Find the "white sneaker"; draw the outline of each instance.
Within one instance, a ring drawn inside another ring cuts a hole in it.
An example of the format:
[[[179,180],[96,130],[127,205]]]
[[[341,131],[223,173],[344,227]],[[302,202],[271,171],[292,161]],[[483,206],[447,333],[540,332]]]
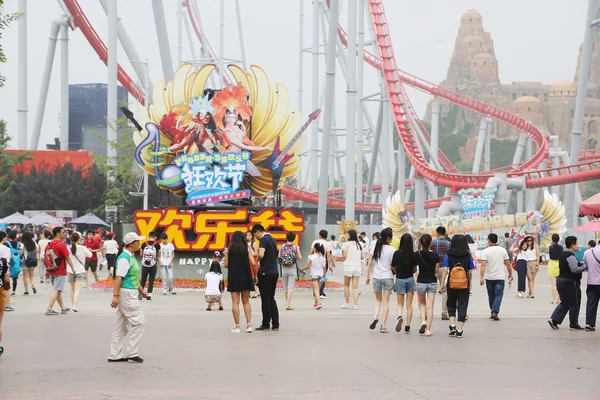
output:
[[[341,307],[341,309],[350,309],[350,305],[348,303],[344,303]]]
[[[358,306],[357,305],[353,305],[352,308],[354,310],[358,310]]]
[[[430,330],[426,330],[425,335],[426,336],[430,336],[428,337],[432,336],[432,332]]]
[[[72,308],[73,312],[79,312],[78,308],[76,307],[74,307]]]
[[[320,295],[320,299],[324,299],[327,297],[324,295]]]
[[[518,292],[517,294],[517,298],[523,298],[525,297],[523,293],[522,292]]]
[[[238,326],[234,326],[236,327],[231,328],[231,332],[234,333],[239,333],[241,332],[239,324]]]
[[[246,327],[246,331],[244,332],[248,333],[252,333],[253,331],[253,329],[251,325]]]

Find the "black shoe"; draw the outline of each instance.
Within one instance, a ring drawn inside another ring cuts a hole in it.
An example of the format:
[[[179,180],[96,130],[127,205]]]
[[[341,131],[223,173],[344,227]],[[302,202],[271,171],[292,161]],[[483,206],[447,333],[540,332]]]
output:
[[[463,336],[463,332],[461,329],[460,331],[456,331],[456,338],[462,338]]]
[[[495,314],[491,313],[490,318],[491,319],[493,320],[494,319],[494,315]]]
[[[411,326],[407,325],[405,327],[405,332],[406,334],[410,334],[410,327]]]
[[[280,330],[279,326],[275,327],[275,326],[270,330],[275,331],[279,331]]]
[[[268,326],[264,326],[262,325],[258,327],[254,330],[257,331],[263,331],[270,330],[270,327]]]
[[[499,321],[500,319],[498,315],[496,314],[492,314],[492,317],[491,318],[495,321]]]
[[[574,331],[583,331],[584,329],[584,328],[578,325],[579,326],[571,327],[570,325],[569,330]]]
[[[427,328],[427,326],[424,322],[419,329],[419,334],[424,334]]]
[[[33,285],[32,288],[33,294],[37,294],[37,291],[35,287]]]
[[[449,328],[450,331],[449,336],[453,337],[456,336],[457,333],[456,326],[452,325],[450,325]]]
[[[0,355],[1,357],[4,352],[4,349],[1,345],[0,348]]]
[[[150,297],[147,297],[146,299],[147,301],[151,301],[152,299],[151,295]]]
[[[374,318],[373,322],[372,322],[369,327],[372,331],[373,330],[376,328],[378,322],[378,318]]]
[[[24,292],[23,295],[29,295],[29,292]]]
[[[129,360],[126,358],[121,358],[117,359],[108,359],[108,362],[126,362]]]
[[[553,330],[558,330],[559,328],[559,327],[558,323],[551,319],[550,320],[549,318],[548,323]]]
[[[144,361],[141,357],[137,356],[129,358],[126,360],[131,361],[137,363],[143,363]]]
[[[585,327],[585,331],[591,331],[591,332],[595,331],[595,327],[594,326],[586,325]]]
[[[142,295],[138,295],[138,300],[141,300],[139,301],[143,300],[143,296]]]
[[[224,310],[222,306],[221,307],[220,305],[218,310],[220,310],[220,311]]]

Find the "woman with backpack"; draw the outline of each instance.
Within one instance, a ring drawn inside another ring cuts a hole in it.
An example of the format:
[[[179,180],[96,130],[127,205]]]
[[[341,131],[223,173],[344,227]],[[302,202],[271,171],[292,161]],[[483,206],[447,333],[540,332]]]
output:
[[[30,282],[33,294],[37,294],[37,291],[34,285],[35,277],[35,269],[38,265],[39,253],[39,248],[33,239],[34,237],[33,232],[25,231],[22,236],[22,245],[21,252],[23,261],[22,266],[23,277],[25,290],[24,295],[29,295],[29,284]]]
[[[379,314],[383,304],[382,321],[380,328],[380,333],[388,333],[386,323],[389,312],[389,298],[394,285],[391,265],[392,259],[395,249],[390,244],[393,237],[393,232],[391,228],[385,228],[380,233],[380,237],[377,241],[372,252],[367,274],[366,284],[369,285],[371,280],[371,275],[373,275],[373,286],[376,299],[375,306],[375,315],[369,329],[375,329],[379,321]]]
[[[286,310],[294,310],[291,305],[292,296],[294,291],[295,282],[298,277],[298,270],[297,261],[302,260],[302,257],[299,246],[293,243],[296,238],[296,234],[293,232],[287,232],[286,237],[287,243],[281,246],[278,257],[281,267],[280,271],[282,279],[284,295],[286,300]]]
[[[78,312],[78,306],[82,281],[84,281],[85,271],[85,259],[91,257],[92,255],[91,251],[86,247],[79,244],[81,237],[76,231],[70,235],[71,243],[69,247],[69,252],[71,255],[75,273],[68,271],[67,279],[71,286],[71,292],[72,308],[73,312]]]
[[[358,287],[360,278],[362,274],[362,264],[364,259],[363,244],[359,241],[357,233],[355,230],[348,231],[349,238],[342,248],[342,257],[344,264],[343,268],[344,280],[344,293],[345,303],[340,307],[343,309],[349,309],[350,283],[352,281],[353,297],[353,309],[357,311],[358,307],[359,291]]]
[[[467,310],[470,296],[469,291],[471,276],[471,272],[474,268],[473,258],[470,252],[467,240],[464,235],[458,234],[452,237],[451,243],[448,251],[444,258],[442,266],[444,269],[442,282],[446,282],[446,276],[449,276],[447,292],[447,304],[450,323],[449,327],[450,331],[449,335],[458,338],[462,338],[464,325],[467,315]]]

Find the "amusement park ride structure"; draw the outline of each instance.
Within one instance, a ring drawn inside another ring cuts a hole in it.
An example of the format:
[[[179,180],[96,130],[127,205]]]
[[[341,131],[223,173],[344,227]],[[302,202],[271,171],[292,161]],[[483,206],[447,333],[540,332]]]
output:
[[[284,186],[280,191],[289,200],[299,200],[318,205],[317,224],[325,224],[326,208],[344,208],[346,219],[355,219],[357,212],[381,210],[390,192],[399,191],[408,209],[414,209],[416,220],[437,209],[437,216],[460,213],[461,207],[457,191],[461,189],[498,187],[495,204],[497,214],[506,214],[512,191],[517,191],[517,212],[535,208],[538,189],[546,187],[558,195],[560,186],[567,185],[564,202],[570,224],[577,225],[577,205],[582,200],[576,183],[600,178],[600,154],[580,151],[585,99],[594,39],[600,20],[596,20],[597,0],[589,0],[570,154],[559,151],[557,138],[546,135],[530,122],[509,112],[424,80],[399,69],[390,34],[390,28],[382,0],[347,0],[348,33],[339,24],[340,0],[312,0],[312,48],[305,50],[303,42],[305,0],[299,0],[299,76],[298,109],[303,103],[303,74],[305,53],[310,52],[312,67],[311,108],[324,108],[321,126],[313,123],[306,167],[300,173],[298,187]],[[108,68],[109,105],[116,103],[117,79],[143,107],[152,101],[147,61],[143,62],[116,12],[117,0],[99,0],[108,15],[108,47],[101,39],[76,0],[57,0],[65,15],[52,23],[40,99],[29,148],[37,150],[57,38],[61,39],[61,145],[68,145],[68,28],[79,29]],[[214,63],[219,76],[219,87],[233,83],[225,64],[238,63],[246,67],[239,1],[234,0],[242,60],[223,59],[224,0],[220,0],[219,25],[219,54],[215,53],[209,42],[200,18],[199,10],[194,0],[180,0],[177,6],[177,62],[181,63],[183,29],[186,29],[194,64]],[[440,109],[440,100],[452,103],[482,116],[473,170],[470,174],[460,173],[438,146]],[[512,165],[495,170],[490,169],[490,133],[492,120],[505,124],[519,132],[519,139]],[[20,148],[27,148],[27,98],[26,17],[19,20],[19,93],[17,101]],[[173,79],[173,65],[162,1],[152,0],[164,79]],[[416,113],[406,93],[405,86],[413,87],[434,97],[431,129],[428,133]],[[346,82],[346,121],[343,129],[336,126],[334,113],[335,93],[335,73],[342,72]],[[364,96],[364,66],[374,67],[379,79],[378,95]],[[116,61],[117,38],[123,47],[142,86],[138,85]],[[356,185],[363,180],[362,157],[368,158],[369,174],[367,185]],[[324,49],[325,63],[325,88],[320,88],[318,78]],[[392,143],[392,122],[396,129],[401,146],[395,152]],[[379,102],[376,118],[371,115],[369,101]],[[338,149],[339,131],[344,131],[345,149]],[[19,0],[19,11],[27,15],[27,0]],[[407,156],[411,166],[407,179],[404,162]],[[344,183],[344,188],[334,188],[335,178]],[[415,193],[413,205],[408,203],[412,189]],[[345,174],[339,160],[345,156]],[[365,38],[365,24],[370,34],[370,41]],[[478,171],[484,157],[484,172]],[[109,128],[109,139],[117,133]],[[438,187],[446,188],[440,197]],[[115,112],[116,107],[108,106],[109,112]],[[109,121],[117,116],[108,114]],[[201,56],[195,59],[198,48]],[[194,34],[198,40],[192,44]]]

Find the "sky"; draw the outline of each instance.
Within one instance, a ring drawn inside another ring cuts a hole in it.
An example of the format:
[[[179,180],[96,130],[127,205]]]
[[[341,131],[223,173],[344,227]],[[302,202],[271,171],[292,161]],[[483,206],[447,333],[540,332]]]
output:
[[[384,4],[399,67],[424,79],[438,83],[445,78],[462,14],[469,9],[477,9],[483,16],[484,27],[494,41],[501,82],[528,81],[554,82],[560,80],[573,80],[579,46],[582,42],[587,0],[502,0],[386,0]],[[292,108],[298,108],[299,12],[301,2],[304,10],[304,47],[309,48],[312,39],[311,0],[239,0],[242,16],[243,33],[248,64],[260,65],[267,73],[271,82],[281,82],[289,89]],[[30,139],[38,102],[51,21],[63,14],[57,0],[28,0],[28,135]],[[150,74],[153,82],[163,78],[152,9],[150,0],[119,0],[118,13],[141,57],[150,59]],[[0,64],[0,71],[7,79],[5,86],[0,89],[0,119],[7,120],[9,133],[14,138],[17,134],[17,22],[3,33],[2,43],[8,58],[8,64]],[[71,84],[107,82],[107,69],[79,31],[70,31],[69,79]],[[54,65],[39,147],[43,148],[59,135],[60,99],[60,53],[58,45]],[[225,22],[224,57],[232,59],[241,59],[235,13],[234,0],[223,0],[225,4]],[[207,36],[215,50],[219,50],[219,0],[198,0]],[[80,5],[102,39],[106,41],[108,21],[98,0],[79,0]],[[177,0],[163,0],[174,65],[177,53]],[[311,56],[305,52],[303,80],[304,99],[302,110],[310,109]],[[365,66],[365,95],[378,92],[376,73],[371,67]],[[339,75],[336,85],[336,110],[338,119],[343,116],[345,83]],[[418,113],[423,116],[429,96],[409,89],[409,95]],[[136,76],[123,50],[119,47],[118,60],[131,77]],[[183,60],[192,58],[184,29],[183,40]],[[17,11],[17,0],[5,0],[5,12]],[[347,26],[347,1],[342,1],[341,24]],[[324,62],[321,63],[319,80],[323,81]]]

